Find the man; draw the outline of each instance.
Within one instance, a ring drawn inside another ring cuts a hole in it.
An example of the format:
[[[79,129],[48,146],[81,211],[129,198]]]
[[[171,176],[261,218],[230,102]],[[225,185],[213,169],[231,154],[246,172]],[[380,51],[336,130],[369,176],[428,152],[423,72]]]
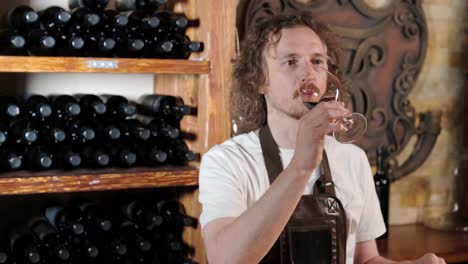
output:
[[[364,152],[354,145],[339,143],[329,134],[344,127],[334,125],[336,120],[349,112],[342,102],[322,102],[310,110],[304,105],[304,100],[317,102],[327,89],[328,71],[333,71],[331,62],[337,62],[337,52],[332,35],[325,26],[321,25],[305,14],[278,15],[255,26],[245,40],[243,49],[234,68],[234,87],[231,94],[231,109],[239,129],[247,132],[216,146],[204,155],[200,169],[200,201],[203,206],[200,220],[209,263],[259,263],[271,250],[280,235],[287,225],[303,195],[311,194],[321,173],[320,165],[323,159],[324,149],[328,157],[334,189],[346,212],[347,234],[344,238],[346,245],[346,263],[395,263],[379,256],[375,240],[385,229],[373,183],[370,167]],[[284,170],[272,182],[267,169],[259,133],[263,129],[268,129],[279,150]],[[415,261],[405,263],[446,263],[433,254],[428,254]],[[301,96],[302,87],[312,87],[314,92]]]

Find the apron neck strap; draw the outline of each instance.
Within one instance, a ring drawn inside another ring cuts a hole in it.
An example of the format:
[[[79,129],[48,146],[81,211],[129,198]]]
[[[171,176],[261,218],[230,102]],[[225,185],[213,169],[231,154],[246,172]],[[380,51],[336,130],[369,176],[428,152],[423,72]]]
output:
[[[270,127],[266,124],[260,128],[259,134],[260,142],[265,163],[270,183],[271,184],[278,176],[283,170],[282,162],[279,151],[279,148],[274,139],[271,133]],[[321,176],[317,181],[314,187],[314,193],[327,194],[335,196],[334,184],[333,183],[327,155],[323,149],[321,168],[322,168],[322,172]]]

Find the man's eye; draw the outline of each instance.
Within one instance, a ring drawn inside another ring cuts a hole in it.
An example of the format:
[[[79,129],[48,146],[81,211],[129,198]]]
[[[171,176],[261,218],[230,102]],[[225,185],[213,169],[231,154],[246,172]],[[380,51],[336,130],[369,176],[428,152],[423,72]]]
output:
[[[319,65],[324,63],[324,61],[320,59],[313,59],[312,62],[314,64]]]
[[[288,64],[286,65],[293,66],[297,64],[297,60],[289,60],[286,62]]]

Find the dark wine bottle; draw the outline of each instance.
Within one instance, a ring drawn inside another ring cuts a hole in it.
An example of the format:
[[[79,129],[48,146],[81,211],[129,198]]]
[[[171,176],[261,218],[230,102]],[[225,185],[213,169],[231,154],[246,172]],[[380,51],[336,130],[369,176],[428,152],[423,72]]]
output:
[[[85,52],[87,46],[86,45],[87,43],[85,39],[78,34],[62,34],[59,39],[58,37],[57,48],[57,54],[58,56],[69,57],[80,57],[84,56]]]
[[[72,169],[80,167],[82,164],[82,160],[81,156],[78,151],[75,150],[73,146],[69,145],[63,145],[56,148],[55,147],[54,155],[57,167],[63,169]]]
[[[39,12],[40,21],[42,24],[45,30],[49,32],[56,37],[63,34],[66,34],[67,29],[72,17],[70,13],[64,9],[58,6],[49,6]]]
[[[18,233],[20,232],[12,232],[10,235],[10,241],[11,251],[14,258],[17,264],[34,264],[45,263],[44,256],[41,256],[38,243],[37,242],[32,234],[24,232]]]
[[[376,163],[377,170],[374,176],[374,181],[377,194],[378,198],[379,198],[380,206],[384,220],[386,228],[388,230],[389,202],[389,193],[390,181],[384,167],[385,155],[385,150],[383,146],[379,146],[377,150]],[[387,232],[379,238],[386,238],[388,235],[388,231]]]
[[[125,30],[129,22],[128,18],[123,14],[118,13],[116,10],[110,9],[105,9],[101,14],[101,21],[100,30],[106,34],[107,35],[111,35],[115,34],[119,32],[125,32]]]
[[[107,144],[109,143],[113,144],[118,140],[121,138],[121,132],[118,126],[115,125],[107,120],[100,120],[96,122],[95,122],[93,126],[96,129],[98,137],[98,141],[103,144]]]
[[[163,220],[162,216],[158,214],[156,210],[152,210],[151,206],[149,204],[139,200],[134,200],[123,204],[122,209],[123,215],[129,220],[135,223],[143,230],[147,230],[151,231],[163,224]]]
[[[82,148],[81,154],[85,163],[86,167],[96,168],[100,168],[108,166],[111,162],[109,154],[102,148],[96,146],[90,145],[88,145]]]
[[[0,54],[2,55],[15,56],[25,56],[26,54],[26,43],[27,45],[26,39],[23,34],[20,33],[15,30],[11,29],[5,29],[0,32]]]
[[[46,219],[42,218],[31,221],[30,228],[35,236],[42,244],[49,256],[48,260],[57,263],[62,263],[70,260],[71,256],[70,251],[66,242],[62,240],[57,231]]]
[[[28,53],[33,56],[53,56],[56,51],[56,38],[51,35],[46,31],[42,30],[33,30],[28,33],[28,37],[27,42],[29,43],[28,48]]]
[[[52,115],[52,109],[50,105],[49,100],[45,97],[41,95],[29,95],[24,99],[22,107],[27,116],[33,119],[40,120],[44,120]]]
[[[48,221],[56,228],[61,232],[67,236],[71,235],[74,236],[83,234],[85,230],[82,223],[82,218],[80,212],[72,207],[65,207],[57,205],[58,206],[50,206],[45,209],[45,215]]]
[[[13,260],[9,245],[9,243],[7,240],[7,236],[3,234],[1,234],[0,237],[0,264],[12,264],[13,262]]]
[[[197,157],[195,153],[188,149],[188,147],[183,140],[179,139],[174,139],[163,145],[162,148],[167,154],[168,156],[168,160],[167,162],[172,164],[179,165],[184,165],[188,162],[190,161],[194,161]]]
[[[198,224],[197,219],[186,214],[183,205],[179,201],[172,199],[161,200],[156,203],[156,207],[159,213],[163,218],[164,227],[175,232],[182,232],[184,227],[191,227],[196,228]]]
[[[60,120],[70,120],[75,119],[80,115],[81,111],[81,107],[79,103],[73,96],[67,95],[54,95],[49,97],[49,99],[55,112],[55,117]]]
[[[20,110],[20,104],[19,100],[15,97],[11,96],[0,96],[0,117],[4,120],[10,120],[16,118],[20,115],[21,111]]]
[[[72,18],[70,31],[74,34],[78,34],[81,36],[86,37],[91,34],[94,29],[98,27],[101,19],[99,15],[91,10],[85,7],[79,7],[72,10]]]
[[[30,146],[35,143],[38,139],[39,135],[38,129],[32,126],[32,122],[25,118],[17,119],[12,121],[9,134],[10,138],[10,142],[14,142],[18,145],[25,147]]]
[[[140,34],[147,31],[153,31],[160,25],[160,21],[159,18],[153,15],[150,15],[142,11],[137,10],[133,10],[124,13],[128,19],[129,23],[128,24],[128,30],[130,34]]]
[[[68,0],[68,4],[71,10],[72,9],[73,9],[81,7],[86,7],[94,11],[103,11],[106,7],[108,4],[109,0]]]
[[[67,137],[69,138],[69,143],[74,144],[88,143],[94,140],[96,136],[96,132],[91,126],[86,123],[79,120],[77,120],[65,125]]]
[[[118,232],[119,236],[122,240],[127,242],[128,248],[128,259],[132,260],[132,263],[147,263],[152,260],[152,245],[150,241],[143,236],[137,226],[133,222],[127,221],[123,221],[120,225]]]
[[[78,99],[80,104],[83,111],[82,115],[84,119],[85,119],[89,122],[93,120],[94,118],[103,116],[107,111],[107,107],[100,97],[97,96],[92,94],[78,94],[74,96]]]
[[[45,170],[51,168],[51,167],[53,163],[53,158],[51,154],[41,146],[35,146],[26,149],[23,155],[26,167],[29,169],[34,170]]]
[[[179,129],[166,122],[165,119],[159,116],[156,116],[149,122],[148,127],[150,129],[152,137],[167,138],[174,139],[178,138],[180,133]]]
[[[159,166],[164,165],[167,160],[168,156],[166,152],[159,147],[158,145],[154,145],[150,143],[148,143],[146,147],[144,147],[138,148],[138,154],[139,160],[141,165],[148,166]]]
[[[34,29],[38,29],[40,24],[39,23],[39,15],[31,7],[24,5],[19,5],[9,10],[7,14],[3,16],[3,23],[6,27],[18,30],[23,33],[29,32]]]
[[[84,263],[88,264],[95,263],[100,263],[99,259],[101,252],[95,242],[88,238],[83,236],[78,237],[74,237],[71,241],[71,245],[73,250],[72,252],[73,256],[73,263]]]
[[[159,11],[154,14],[154,15],[158,17],[160,21],[160,27],[158,30],[163,34],[167,34],[173,32],[181,32],[183,33],[187,27],[189,23],[188,19],[182,14],[177,14],[171,13],[167,11]]]
[[[108,148],[110,157],[113,162],[114,165],[118,167],[129,167],[134,165],[137,161],[137,156],[136,151],[132,150],[130,147],[122,146],[116,146],[110,145]]]
[[[115,118],[118,120],[124,119],[128,117],[133,116],[136,112],[136,106],[132,103],[128,101],[125,97],[117,95],[103,95],[103,97],[107,99],[106,102],[109,118]]]
[[[129,38],[128,36],[125,32],[121,32],[114,35],[117,42],[117,47],[115,52],[115,56],[117,57],[124,58],[136,58],[141,57],[145,46],[145,42],[142,39],[138,38]]]
[[[121,131],[122,139],[123,143],[128,146],[136,147],[145,142],[151,137],[151,131],[146,126],[146,125],[136,119],[126,119],[119,122],[119,127]]]
[[[88,236],[95,238],[103,235],[107,235],[112,229],[112,221],[100,211],[96,204],[92,202],[86,201],[81,201],[76,204],[83,216],[83,221],[85,228],[87,231]]]
[[[184,104],[182,98],[173,96],[161,95],[145,95],[140,98],[139,103],[139,108],[143,115],[144,114],[163,117],[166,121],[166,122],[177,128],[181,127],[179,124],[184,115],[190,115],[195,113],[195,109],[189,106]]]
[[[16,170],[22,168],[22,156],[17,153],[15,149],[11,148],[7,148],[2,146],[0,149],[0,171],[7,171]]]
[[[90,36],[87,40],[89,42],[89,46],[87,51],[86,52],[86,56],[91,57],[113,57],[113,54],[115,50],[117,44],[115,40],[111,37],[108,37],[101,34],[101,32],[97,32],[97,34],[91,35]]]
[[[116,9],[119,11],[125,11],[136,10],[141,11],[147,13],[153,13],[158,7],[159,6],[166,3],[166,0],[116,0]]]

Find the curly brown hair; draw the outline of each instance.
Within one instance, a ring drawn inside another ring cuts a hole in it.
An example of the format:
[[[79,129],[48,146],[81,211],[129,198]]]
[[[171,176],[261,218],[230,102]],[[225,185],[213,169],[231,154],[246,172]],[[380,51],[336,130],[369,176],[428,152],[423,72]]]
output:
[[[346,86],[341,73],[338,69],[339,61],[339,56],[341,52],[334,34],[327,26],[316,21],[307,13],[302,12],[298,13],[281,14],[263,20],[253,26],[242,43],[240,53],[233,66],[233,86],[230,95],[230,105],[233,124],[233,130],[234,134],[246,133],[260,128],[266,121],[267,111],[264,95],[259,93],[259,87],[267,83],[267,67],[263,52],[269,45],[275,45],[280,41],[282,29],[290,28],[298,26],[305,26],[311,28],[320,38],[327,48],[330,59],[329,66],[329,70],[339,78],[343,85],[344,91],[340,91],[342,95],[347,95]]]

